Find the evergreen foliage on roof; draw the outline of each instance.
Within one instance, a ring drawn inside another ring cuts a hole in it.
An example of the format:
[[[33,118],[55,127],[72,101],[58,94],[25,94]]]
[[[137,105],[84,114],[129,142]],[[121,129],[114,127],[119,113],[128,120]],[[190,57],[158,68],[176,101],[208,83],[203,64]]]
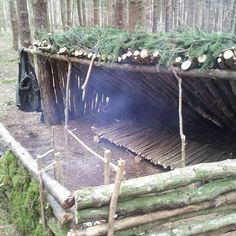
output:
[[[109,60],[112,61],[117,61],[117,58],[130,50],[131,51],[146,49],[150,54],[158,51],[160,54],[160,59],[157,63],[164,66],[169,66],[179,55],[185,60],[197,58],[205,54],[207,59],[203,63],[202,68],[206,69],[214,67],[216,60],[223,51],[236,45],[236,37],[227,33],[207,33],[202,31],[197,28],[191,28],[187,27],[178,29],[175,31],[164,33],[163,32],[157,33],[150,33],[139,30],[131,33],[123,30],[112,28],[90,27],[91,28],[79,27],[80,28],[75,28],[63,33],[48,34],[45,32],[41,32],[38,34],[39,40],[46,40],[57,50],[65,46],[69,51],[71,53],[76,50],[83,50],[88,52],[95,46],[98,48],[101,55],[110,55]]]

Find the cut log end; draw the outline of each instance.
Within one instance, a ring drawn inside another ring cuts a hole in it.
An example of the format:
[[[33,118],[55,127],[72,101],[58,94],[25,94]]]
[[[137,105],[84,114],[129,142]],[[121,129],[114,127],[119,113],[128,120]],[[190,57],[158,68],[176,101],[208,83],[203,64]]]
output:
[[[181,65],[181,69],[185,71],[190,69],[192,65],[192,61],[191,60],[188,60],[184,61]]]
[[[223,58],[226,60],[228,60],[234,57],[234,52],[231,50],[226,50],[223,54]]]
[[[149,55],[148,50],[144,49],[143,49],[140,54],[140,57],[143,59],[147,58]]]
[[[207,60],[207,57],[204,53],[203,55],[198,57],[198,61],[201,65],[202,64]]]

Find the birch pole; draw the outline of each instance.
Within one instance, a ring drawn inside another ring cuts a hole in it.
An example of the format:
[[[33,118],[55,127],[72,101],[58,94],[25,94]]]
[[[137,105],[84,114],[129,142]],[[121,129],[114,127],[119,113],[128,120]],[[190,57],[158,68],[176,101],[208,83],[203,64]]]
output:
[[[182,78],[177,75],[177,74],[173,67],[172,69],[174,74],[178,82],[179,94],[179,110],[178,108],[179,114],[179,130],[181,141],[181,153],[182,163],[182,167],[185,167],[186,165],[185,149],[186,141],[186,136],[184,135],[183,128],[183,123],[182,106]]]

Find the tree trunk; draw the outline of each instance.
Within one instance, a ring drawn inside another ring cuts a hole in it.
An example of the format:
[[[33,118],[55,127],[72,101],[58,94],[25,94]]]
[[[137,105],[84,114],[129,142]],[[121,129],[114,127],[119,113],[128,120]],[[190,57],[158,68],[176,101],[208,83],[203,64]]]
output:
[[[236,0],[235,0],[232,2],[232,6],[231,8],[232,10],[230,22],[230,29],[232,33],[232,34],[236,34]]]
[[[59,123],[60,119],[59,115],[59,111],[57,107],[56,100],[54,92],[52,75],[50,62],[41,57],[37,57],[38,70],[38,74],[37,76],[39,83],[42,101],[43,106],[43,110],[45,121],[47,124],[54,125]]]
[[[67,25],[70,27],[72,27],[72,4],[71,0],[67,0],[67,8],[66,6],[67,12]]]
[[[66,9],[65,11],[66,7],[65,0],[60,0],[60,10],[61,14],[62,26],[64,32],[66,29],[66,19],[67,21],[66,14]]]
[[[54,32],[54,28],[55,24],[54,19],[54,13],[55,9],[53,8],[53,4],[52,0],[48,0],[48,17],[49,21],[50,31],[52,33]]]
[[[130,0],[129,3],[128,7],[129,15],[129,21],[128,25],[129,29],[130,32],[135,30],[135,27],[138,26],[142,28],[143,28],[144,24],[144,8],[143,1],[138,1]]]
[[[46,30],[48,32],[50,31],[49,27],[48,12],[48,1],[46,0],[33,0],[32,2],[32,6],[33,10],[34,18],[35,34],[37,35],[37,31],[38,32],[42,30]]]
[[[31,35],[29,21],[28,13],[27,2],[26,0],[18,0],[16,1],[17,5],[17,10],[19,18],[19,26],[20,32],[19,30],[20,35],[20,39],[21,45],[25,47],[29,47],[31,44]]]
[[[166,11],[165,18],[165,32],[167,32],[171,30],[172,26],[172,7],[171,0],[165,0],[165,13]]]
[[[81,4],[81,0],[77,0],[77,8],[78,18],[79,26],[80,26],[84,25],[82,23],[82,17]]]
[[[123,29],[124,27],[124,0],[117,0],[115,1],[114,12],[114,16],[113,20],[114,18],[113,26],[117,28]]]
[[[93,25],[99,25],[99,0],[93,0]]]
[[[18,49],[18,21],[17,17],[16,8],[14,0],[9,0],[10,12],[11,19],[11,23],[13,35],[13,49],[16,50]]]
[[[85,0],[81,0],[82,2],[82,14],[83,24],[81,25],[86,26],[87,25],[86,22],[86,11]]]

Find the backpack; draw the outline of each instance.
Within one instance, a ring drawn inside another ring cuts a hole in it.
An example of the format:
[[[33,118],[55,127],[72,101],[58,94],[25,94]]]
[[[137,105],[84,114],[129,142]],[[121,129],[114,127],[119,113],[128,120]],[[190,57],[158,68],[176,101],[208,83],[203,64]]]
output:
[[[40,90],[34,69],[30,62],[28,55],[28,53],[23,51],[24,50],[20,50],[19,57],[20,58],[19,65],[19,71],[17,83],[16,94],[16,105],[18,106],[20,110],[27,112],[34,112],[34,111],[38,112],[42,111],[41,106]]]

